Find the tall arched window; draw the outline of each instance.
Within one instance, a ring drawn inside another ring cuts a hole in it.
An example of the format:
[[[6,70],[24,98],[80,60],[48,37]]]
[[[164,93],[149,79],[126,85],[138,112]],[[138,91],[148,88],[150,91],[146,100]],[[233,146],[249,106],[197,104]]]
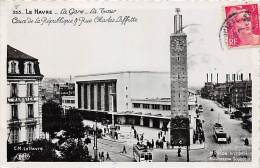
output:
[[[16,64],[13,60],[11,63],[11,73],[16,73]]]
[[[24,65],[24,70],[25,74],[34,74],[34,67],[33,62],[25,62]]]
[[[32,64],[29,62],[27,65],[27,70],[28,74],[32,74]]]

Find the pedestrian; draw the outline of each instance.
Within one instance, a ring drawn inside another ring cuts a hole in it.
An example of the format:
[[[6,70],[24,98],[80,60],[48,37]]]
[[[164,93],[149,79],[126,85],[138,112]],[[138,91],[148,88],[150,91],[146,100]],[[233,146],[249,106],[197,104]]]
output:
[[[249,142],[248,137],[247,139],[246,137],[244,142],[247,147],[249,144]]]
[[[157,139],[156,141],[155,145],[156,143],[156,147],[157,149],[159,145],[159,141]]]
[[[200,137],[199,140],[200,144],[202,144],[202,137]]]
[[[107,151],[107,155],[106,160],[111,160],[111,159],[108,152]]]
[[[134,138],[137,138],[137,132],[134,128]]]
[[[154,141],[153,138],[151,144],[152,148],[154,148]]]
[[[178,151],[178,157],[181,157],[181,148],[179,146]]]
[[[101,160],[101,153],[99,151],[99,157]]]
[[[127,153],[125,145],[124,144],[122,153]]]
[[[102,150],[101,155],[101,160],[104,161],[104,152]]]
[[[139,141],[139,137],[137,133],[137,141]]]
[[[217,157],[217,152],[214,150],[213,150],[211,158],[212,157]]]
[[[165,162],[169,161],[168,160],[168,156],[169,155],[165,154]]]
[[[231,143],[231,136],[229,134],[229,143]]]
[[[161,130],[160,132],[161,136],[160,134],[161,138],[163,133]]]
[[[158,139],[160,139],[160,131],[158,134]]]

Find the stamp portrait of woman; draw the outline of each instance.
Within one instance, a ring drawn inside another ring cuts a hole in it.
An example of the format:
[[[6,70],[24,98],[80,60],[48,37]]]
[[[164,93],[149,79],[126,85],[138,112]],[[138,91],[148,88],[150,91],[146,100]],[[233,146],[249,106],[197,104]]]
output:
[[[231,47],[235,47],[245,45],[260,45],[260,32],[258,14],[257,7],[255,8],[245,8],[245,4],[240,6],[233,6],[229,8],[226,8],[227,20],[228,45]]]

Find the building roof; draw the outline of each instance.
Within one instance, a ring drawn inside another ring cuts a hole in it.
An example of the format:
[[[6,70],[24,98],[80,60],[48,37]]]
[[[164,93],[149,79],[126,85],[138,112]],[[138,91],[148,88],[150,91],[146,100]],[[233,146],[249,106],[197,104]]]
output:
[[[38,59],[35,58],[27,54],[26,54],[19,50],[14,48],[9,45],[7,45],[7,59],[23,60],[33,60],[37,61]]]
[[[85,75],[78,75],[74,77],[83,77],[92,76],[107,75],[116,74],[131,73],[155,73],[164,74],[168,74],[171,72],[163,71],[118,71],[114,72],[100,73],[87,74]]]

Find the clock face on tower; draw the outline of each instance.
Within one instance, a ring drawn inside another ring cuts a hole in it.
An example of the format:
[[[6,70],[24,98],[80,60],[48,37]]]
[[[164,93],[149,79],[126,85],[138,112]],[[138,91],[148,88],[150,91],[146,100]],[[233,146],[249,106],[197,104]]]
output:
[[[176,45],[173,45],[175,51],[179,52],[184,50],[185,46],[185,40],[180,39],[176,38],[174,40],[174,44]]]

